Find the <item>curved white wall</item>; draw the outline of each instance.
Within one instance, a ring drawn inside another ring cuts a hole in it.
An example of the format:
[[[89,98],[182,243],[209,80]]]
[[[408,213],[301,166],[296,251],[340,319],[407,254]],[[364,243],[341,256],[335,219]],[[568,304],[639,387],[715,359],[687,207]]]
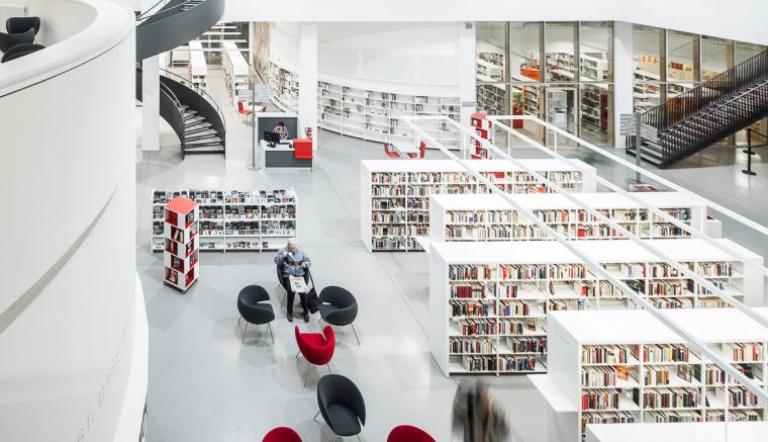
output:
[[[95,18],[78,22],[85,27],[78,31],[56,28],[57,18],[50,10],[40,10],[44,24],[67,37],[47,49],[0,66],[0,115],[4,161],[0,165],[0,198],[3,202],[0,229],[5,235],[0,253],[0,361],[0,441],[112,441],[124,400],[134,344],[135,289],[135,128],[134,124],[135,44],[132,13],[121,4],[105,0],[86,0]]]

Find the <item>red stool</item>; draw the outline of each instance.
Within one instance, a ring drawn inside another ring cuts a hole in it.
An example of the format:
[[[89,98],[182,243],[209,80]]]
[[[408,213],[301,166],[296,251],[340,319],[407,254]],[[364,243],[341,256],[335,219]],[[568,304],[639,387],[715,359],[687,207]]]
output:
[[[425,141],[421,141],[419,148],[419,153],[408,153],[409,158],[414,159],[424,159],[425,155],[426,147]]]
[[[435,439],[431,437],[428,433],[416,427],[408,425],[400,425],[391,430],[388,436],[387,442],[435,442]]]
[[[302,442],[301,438],[293,429],[286,427],[278,427],[269,431],[264,437],[262,442]]]
[[[391,150],[390,147],[391,145],[388,143],[384,143],[384,151],[388,158],[395,159],[400,159],[400,156],[398,152],[394,150]]]
[[[314,365],[321,366],[325,365],[331,372],[329,364],[333,356],[335,349],[335,334],[331,326],[325,326],[322,333],[302,333],[297,325],[295,327],[295,336],[299,350],[297,357],[301,354],[309,362]],[[306,372],[304,378],[304,386],[306,386]]]

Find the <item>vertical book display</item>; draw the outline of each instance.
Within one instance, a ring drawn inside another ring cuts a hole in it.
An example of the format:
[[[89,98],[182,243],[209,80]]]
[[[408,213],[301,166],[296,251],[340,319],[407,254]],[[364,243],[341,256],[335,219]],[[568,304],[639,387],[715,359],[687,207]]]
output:
[[[284,245],[289,238],[295,238],[297,234],[297,196],[292,189],[242,191],[200,190],[191,189],[178,191],[154,191],[153,194],[152,251],[163,251],[162,209],[164,204],[177,196],[187,197],[200,205],[200,251],[268,251],[275,250]]]
[[[635,308],[635,304],[608,280],[593,272],[562,244],[556,241],[514,242],[430,242],[430,333],[434,358],[446,375],[467,373],[490,374],[509,374],[547,371],[548,348],[546,314],[564,310],[622,310]],[[659,309],[725,308],[726,304],[695,281],[687,278],[636,243],[627,241],[596,240],[578,242],[578,249]],[[648,240],[653,246],[740,301],[750,305],[762,305],[763,286],[761,257],[726,239],[714,240],[739,254],[734,257],[700,239],[670,239],[666,240]]]
[[[449,160],[410,161],[406,160],[361,160],[361,238],[369,251],[418,251],[423,250],[416,238],[429,236],[430,213],[429,196],[433,193],[466,194],[489,193],[490,189],[478,182],[465,166],[489,179],[501,190],[508,193],[545,193],[551,191],[545,184],[537,182],[526,170],[535,170],[568,191],[579,192],[594,192],[596,187],[595,168],[575,159],[575,167],[560,160],[545,159],[518,160],[522,168],[507,160],[465,160],[460,163]]]
[[[471,125],[475,129],[476,135],[480,138],[493,144],[493,130],[492,123],[484,113],[477,112],[472,114],[470,119]],[[479,140],[472,139],[471,144],[474,148],[470,155],[470,159],[490,159],[491,155],[490,150],[483,146],[483,145]]]
[[[546,375],[533,375],[530,379],[550,406],[551,424],[558,431],[550,431],[551,440],[575,442],[583,441],[589,424],[713,422],[732,421],[763,421],[766,416],[766,403],[734,380],[702,353],[687,345],[684,339],[645,310],[615,312],[554,312],[548,318],[549,370]],[[761,388],[766,388],[766,345],[768,341],[768,330],[739,311],[732,309],[692,309],[666,312],[672,321],[693,335]]]
[[[199,207],[198,203],[179,195],[164,206],[164,282],[184,292],[197,281],[199,274],[199,232],[198,227]]]

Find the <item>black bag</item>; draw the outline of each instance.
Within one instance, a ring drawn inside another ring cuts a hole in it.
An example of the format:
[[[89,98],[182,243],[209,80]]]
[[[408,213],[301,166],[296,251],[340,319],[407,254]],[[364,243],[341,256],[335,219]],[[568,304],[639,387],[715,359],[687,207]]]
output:
[[[311,288],[306,295],[306,305],[308,310],[313,314],[318,312],[320,303],[316,290],[314,280],[311,272],[307,268],[307,273],[311,282]]]

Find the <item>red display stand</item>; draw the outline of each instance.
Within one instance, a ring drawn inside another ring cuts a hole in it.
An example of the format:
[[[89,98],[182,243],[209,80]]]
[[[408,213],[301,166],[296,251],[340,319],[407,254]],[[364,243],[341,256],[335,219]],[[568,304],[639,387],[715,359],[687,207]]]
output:
[[[471,115],[471,124],[475,129],[477,136],[492,143],[493,142],[492,135],[492,124],[485,113],[476,112]],[[491,159],[491,153],[489,149],[483,147],[482,143],[477,140],[473,139],[471,145],[474,145],[474,151],[469,158],[474,159]]]
[[[178,196],[164,206],[164,282],[184,292],[197,281],[199,274],[199,236],[198,231],[199,207],[198,203],[184,197]]]

